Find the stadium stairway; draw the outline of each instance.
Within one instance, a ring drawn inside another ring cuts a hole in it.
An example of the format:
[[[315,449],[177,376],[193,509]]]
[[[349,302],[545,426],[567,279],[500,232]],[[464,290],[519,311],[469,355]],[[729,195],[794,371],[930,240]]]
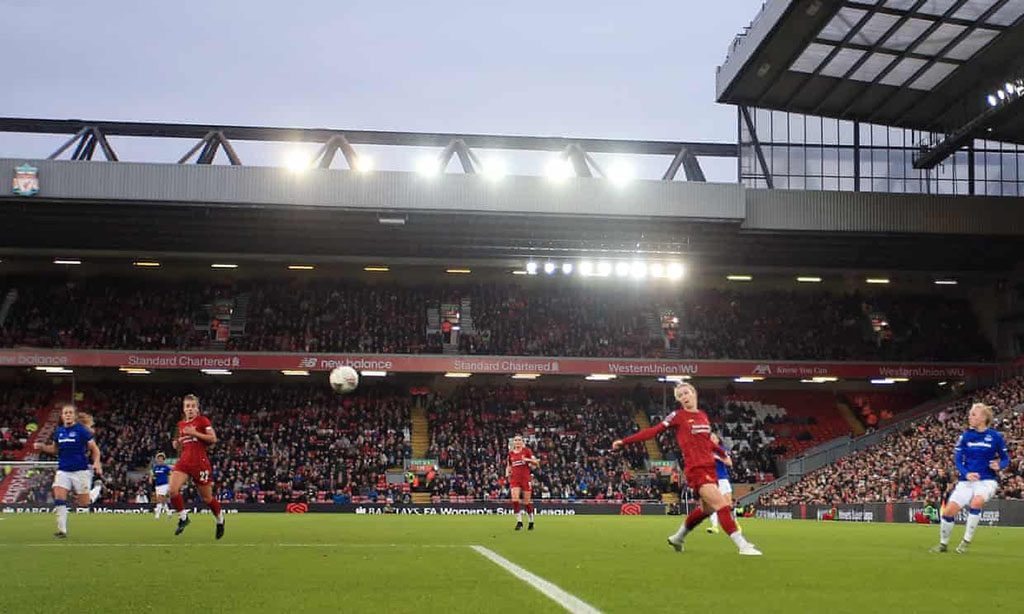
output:
[[[236,337],[244,335],[248,314],[251,297],[250,293],[242,293],[237,296],[234,301],[234,306],[230,323],[230,337]]]
[[[655,437],[644,442],[649,459],[659,461],[665,459]],[[637,410],[634,418],[637,425],[640,429],[645,429],[651,426],[649,418],[645,411],[641,410]],[[666,504],[680,503],[680,496],[678,492],[666,492],[661,495],[662,502]]]
[[[463,297],[460,302],[460,327],[463,334],[475,334],[475,328],[472,315],[472,304],[471,299],[467,297]]]
[[[411,443],[412,457],[418,459],[425,458],[430,445],[429,426],[426,410],[421,403],[416,403],[411,409]]]
[[[854,436],[860,436],[864,434],[866,430],[864,426],[856,416],[849,404],[842,400],[837,400],[836,405],[840,413],[849,425]]]
[[[644,442],[648,457],[652,460],[663,460],[663,456],[656,439],[649,439]],[[645,429],[651,426],[648,416],[643,410],[637,410],[635,416],[635,420],[640,429]]]
[[[647,313],[645,318],[648,331],[651,338],[664,339],[664,332],[661,325],[660,317],[660,313],[651,311]]]
[[[417,402],[411,409],[410,415],[411,425],[411,452],[413,458],[421,459],[426,457],[430,445],[429,424],[426,410],[422,403]],[[412,492],[411,496],[413,504],[431,504],[431,492]]]
[[[3,326],[13,306],[17,301],[19,297],[18,289],[11,288],[6,294],[2,304],[0,304],[0,326]]]
[[[34,442],[49,439],[59,423],[61,410],[57,408],[45,408],[37,411],[35,418],[40,427],[26,441],[25,445],[19,450],[14,453],[14,461],[33,460],[28,458],[29,456],[38,457],[33,447]],[[25,477],[29,477],[32,469],[28,468],[15,468],[0,481],[0,502],[7,504],[14,503],[24,489],[22,485]],[[51,407],[52,403],[46,406]]]

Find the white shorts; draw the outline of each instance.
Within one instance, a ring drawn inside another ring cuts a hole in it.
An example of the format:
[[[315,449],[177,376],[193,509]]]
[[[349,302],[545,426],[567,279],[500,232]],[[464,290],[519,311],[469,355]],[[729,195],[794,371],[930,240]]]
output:
[[[84,494],[90,491],[93,473],[90,469],[70,472],[58,470],[56,473],[53,486],[63,488],[71,492],[78,494]]]
[[[167,496],[169,491],[169,484],[165,484],[163,485],[159,485],[155,486],[155,494],[158,496]]]
[[[962,508],[968,508],[972,499],[979,496],[986,502],[993,497],[998,487],[998,482],[995,480],[979,480],[974,482],[966,481],[962,481],[958,482],[949,500],[957,504]]]
[[[732,487],[730,481],[727,479],[718,479],[718,487],[719,491],[723,494],[732,494]]]

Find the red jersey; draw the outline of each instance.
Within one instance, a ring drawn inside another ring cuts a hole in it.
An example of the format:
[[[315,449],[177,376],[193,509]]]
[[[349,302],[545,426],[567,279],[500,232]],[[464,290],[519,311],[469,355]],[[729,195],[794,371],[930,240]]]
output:
[[[533,459],[534,455],[528,447],[524,447],[518,452],[509,450],[508,461],[511,468],[511,477],[516,478],[529,479],[531,475],[530,470],[530,465],[527,459]]]
[[[668,428],[674,428],[678,444],[683,456],[683,463],[687,470],[696,467],[714,467],[716,454],[725,459],[727,452],[711,440],[711,426],[707,415],[701,410],[690,412],[680,409],[672,412],[656,425],[640,431],[623,439],[624,445],[651,439]]]
[[[193,436],[184,435],[184,429],[189,426],[195,427],[196,431],[203,434],[207,434],[212,427],[210,420],[204,415],[200,415],[192,420],[188,421],[183,420],[178,422],[178,434],[181,445],[181,454],[178,462],[184,465],[204,461],[208,462],[206,451],[208,445],[197,438]]]

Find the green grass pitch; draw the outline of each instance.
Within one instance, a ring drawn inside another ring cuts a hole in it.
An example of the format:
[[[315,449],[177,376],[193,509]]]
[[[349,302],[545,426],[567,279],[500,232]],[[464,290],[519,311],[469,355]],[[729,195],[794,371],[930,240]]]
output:
[[[255,612],[560,612],[559,605],[467,546],[480,544],[604,612],[901,612],[973,609],[1019,611],[1024,595],[1019,573],[1024,567],[1024,529],[980,527],[969,555],[927,553],[937,538],[937,527],[797,521],[743,521],[744,532],[766,553],[763,557],[739,557],[727,536],[698,533],[689,537],[685,554],[674,553],[664,542],[681,518],[599,516],[539,517],[535,533],[513,532],[509,516],[383,516],[243,514],[229,516],[226,539],[215,543],[211,516],[197,514],[183,536],[173,536],[174,521],[143,516],[71,515],[67,541],[55,541],[53,515],[0,515],[0,609],[4,612]],[[958,525],[953,544],[963,534]]]

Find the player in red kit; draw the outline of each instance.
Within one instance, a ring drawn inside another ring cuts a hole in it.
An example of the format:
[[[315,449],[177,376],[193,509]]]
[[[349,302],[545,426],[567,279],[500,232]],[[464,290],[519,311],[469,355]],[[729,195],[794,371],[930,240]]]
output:
[[[532,504],[531,467],[539,467],[540,462],[526,446],[523,437],[518,435],[513,438],[511,449],[508,455],[508,462],[506,470],[506,476],[510,481],[512,504],[517,520],[515,531],[523,529],[521,499],[529,518],[528,530],[534,530],[534,508]]]
[[[763,554],[746,540],[733,519],[731,506],[718,487],[715,465],[715,456],[725,459],[729,454],[711,439],[711,425],[706,414],[698,408],[696,388],[689,383],[680,383],[675,387],[674,395],[681,407],[656,425],[614,442],[612,447],[615,451],[624,445],[651,439],[668,428],[674,428],[678,444],[683,455],[684,473],[688,486],[700,496],[701,504],[690,513],[678,531],[668,538],[668,543],[678,552],[682,552],[685,536],[711,514],[716,514],[720,524],[739,549],[739,554],[757,556]]]
[[[173,441],[173,447],[180,452],[179,459],[172,469],[169,481],[169,494],[172,505],[179,513],[179,521],[174,535],[180,535],[190,522],[180,491],[187,478],[191,478],[203,500],[213,513],[216,521],[216,539],[221,539],[224,534],[224,515],[213,493],[212,468],[206,449],[217,442],[217,437],[209,419],[199,413],[199,400],[196,395],[190,394],[184,397],[183,404],[184,420],[177,423],[177,436]]]

